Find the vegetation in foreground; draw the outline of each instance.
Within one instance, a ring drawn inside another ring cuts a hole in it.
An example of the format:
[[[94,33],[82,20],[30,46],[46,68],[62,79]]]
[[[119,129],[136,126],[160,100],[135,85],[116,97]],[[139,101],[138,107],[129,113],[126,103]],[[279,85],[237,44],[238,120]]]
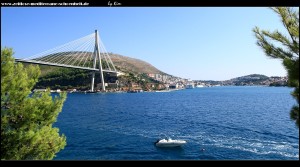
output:
[[[1,160],[49,160],[54,158],[56,153],[65,147],[66,143],[66,136],[59,134],[59,129],[53,127],[53,123],[57,120],[57,116],[61,112],[63,104],[66,98],[66,93],[63,93],[53,99],[49,91],[45,92],[36,92],[31,94],[32,89],[38,80],[40,73],[38,66],[29,66],[24,69],[23,64],[14,62],[13,54],[13,50],[9,48],[1,48]]]
[[[260,30],[257,26],[253,30],[257,39],[257,45],[260,46],[268,57],[274,58],[282,60],[282,62],[287,71],[288,75],[288,85],[295,88],[293,92],[292,91],[292,96],[297,100],[298,104],[294,106],[291,110],[290,115],[291,119],[295,120],[296,124],[299,129],[299,8],[295,12],[294,8],[286,7],[273,7],[272,10],[278,14],[283,24],[287,31],[288,36],[283,34],[283,33],[276,30],[272,32],[265,30]]]

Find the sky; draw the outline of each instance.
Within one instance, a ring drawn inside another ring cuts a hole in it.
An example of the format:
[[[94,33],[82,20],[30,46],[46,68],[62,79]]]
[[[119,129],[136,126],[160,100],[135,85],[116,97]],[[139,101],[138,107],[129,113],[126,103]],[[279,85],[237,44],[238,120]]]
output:
[[[12,47],[16,58],[25,58],[53,48],[93,33],[97,29],[107,51],[118,54],[146,61],[165,73],[179,77],[194,80],[225,80],[251,74],[262,74],[268,76],[286,76],[286,72],[280,60],[270,58],[266,56],[260,47],[256,45],[256,39],[252,29],[256,26],[266,30],[278,30],[287,34],[278,15],[270,9],[265,7],[121,7],[17,7],[1,7],[1,47]]]

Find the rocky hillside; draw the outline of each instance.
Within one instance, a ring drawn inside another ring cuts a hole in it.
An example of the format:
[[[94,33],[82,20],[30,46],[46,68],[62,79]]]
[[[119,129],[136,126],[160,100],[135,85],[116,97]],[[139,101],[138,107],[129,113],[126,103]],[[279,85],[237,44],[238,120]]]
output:
[[[110,57],[116,67],[119,68],[120,71],[129,71],[135,73],[146,73],[161,74],[165,74],[150,64],[144,61],[137,59],[125,56],[119,55],[120,54],[115,54],[109,53]]]

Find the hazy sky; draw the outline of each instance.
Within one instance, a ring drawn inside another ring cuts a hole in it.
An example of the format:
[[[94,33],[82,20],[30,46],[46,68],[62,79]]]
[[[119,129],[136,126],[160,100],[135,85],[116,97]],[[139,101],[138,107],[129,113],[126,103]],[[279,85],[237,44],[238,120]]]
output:
[[[124,7],[120,8],[108,7],[38,7],[2,7],[1,12],[1,46],[13,47],[15,53],[15,57],[20,58],[28,57],[90,34],[97,29],[105,46],[107,51],[143,60],[148,62],[160,70],[169,74],[184,78],[196,80],[225,80],[249,74],[263,74],[269,76],[286,76],[286,72],[280,61],[266,57],[262,50],[256,44],[256,39],[252,30],[256,25],[264,29],[273,30],[277,29],[286,33],[277,14],[268,8],[262,7],[151,7]]]

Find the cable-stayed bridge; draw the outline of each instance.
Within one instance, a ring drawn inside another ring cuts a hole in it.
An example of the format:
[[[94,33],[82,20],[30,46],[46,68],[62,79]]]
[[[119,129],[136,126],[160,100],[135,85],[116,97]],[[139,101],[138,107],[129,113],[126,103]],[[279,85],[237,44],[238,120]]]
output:
[[[104,81],[103,72],[114,73],[118,73],[115,67],[100,38],[97,29],[94,33],[81,38],[59,46],[54,48],[37,54],[26,58],[16,58],[15,61],[18,62],[22,62],[36,64],[53,66],[80,69],[92,71],[91,89],[92,93],[94,90],[95,72],[100,71],[101,86],[103,91],[105,91],[105,86]]]

